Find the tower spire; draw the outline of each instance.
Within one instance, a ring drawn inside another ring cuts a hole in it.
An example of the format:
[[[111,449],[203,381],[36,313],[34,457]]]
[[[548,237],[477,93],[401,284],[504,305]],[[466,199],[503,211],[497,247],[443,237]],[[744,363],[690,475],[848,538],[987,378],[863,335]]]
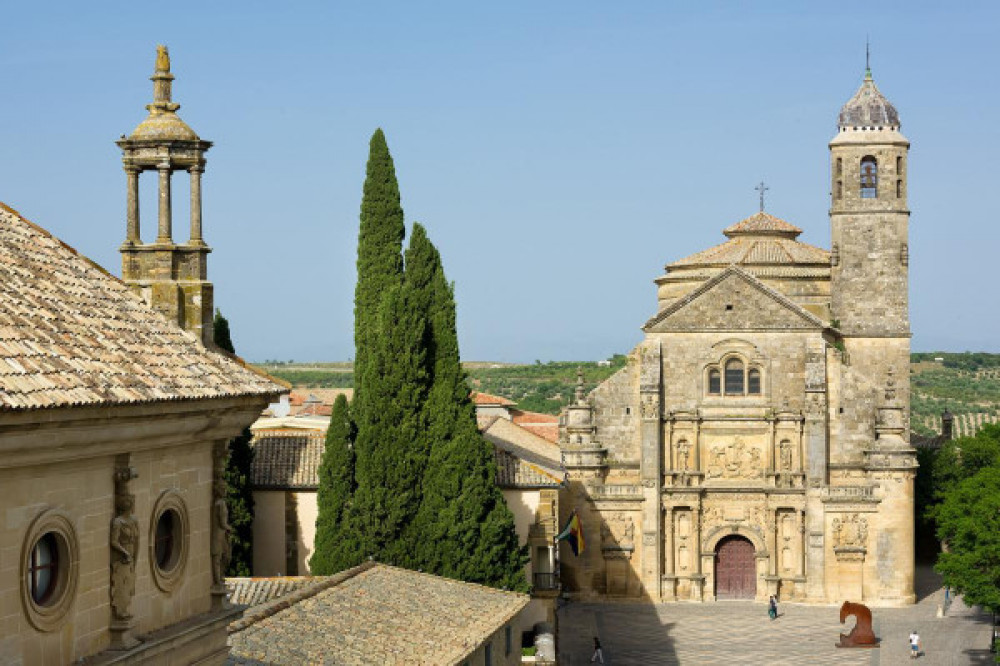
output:
[[[867,34],[866,37],[866,62],[865,79],[871,79],[872,77],[870,66],[870,42]]]

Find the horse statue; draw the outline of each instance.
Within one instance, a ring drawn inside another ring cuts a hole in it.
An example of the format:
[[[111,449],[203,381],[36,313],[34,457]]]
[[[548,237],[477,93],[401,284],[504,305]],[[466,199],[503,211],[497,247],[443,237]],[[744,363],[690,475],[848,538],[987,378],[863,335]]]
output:
[[[836,647],[851,647],[874,648],[879,647],[879,643],[872,629],[872,615],[870,609],[863,604],[844,601],[840,611],[840,622],[844,624],[848,617],[853,616],[857,619],[854,627],[849,634],[840,634],[840,641]]]

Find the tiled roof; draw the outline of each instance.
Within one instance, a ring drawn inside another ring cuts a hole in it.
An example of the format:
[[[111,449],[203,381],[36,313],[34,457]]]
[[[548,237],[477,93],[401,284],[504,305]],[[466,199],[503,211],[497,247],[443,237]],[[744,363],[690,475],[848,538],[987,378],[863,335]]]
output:
[[[14,211],[0,203],[0,409],[25,409],[78,405],[105,405],[250,395],[275,396],[285,389],[258,373],[221,354],[206,350],[192,334],[184,331],[154,310],[117,278]]]
[[[776,235],[794,238],[802,233],[801,229],[763,211],[761,211],[727,228],[722,232],[728,237],[751,234],[758,235]]]
[[[329,586],[316,585],[314,594],[304,592],[299,600],[272,614],[231,625],[229,664],[303,664],[334,663],[343,665],[394,664],[455,664],[467,657],[482,643],[520,613],[529,602],[528,596],[379,564],[356,569],[357,573]]]
[[[511,418],[513,423],[530,432],[546,439],[554,443],[558,442],[558,416],[541,413],[524,411],[515,408],[510,410]]]
[[[474,391],[470,394],[474,404],[479,405],[493,405],[510,406],[516,404],[516,403],[503,397]]]
[[[247,577],[230,577],[225,580],[229,601],[234,604],[244,605],[254,607],[275,600],[297,590],[323,581],[326,577],[295,576],[289,577],[251,578]]]
[[[255,432],[252,442],[254,449],[254,458],[251,470],[251,486],[255,489],[316,489],[318,485],[318,471],[325,445],[325,436],[322,432],[295,430],[277,431],[273,430],[260,430]]]
[[[561,485],[566,473],[562,466],[559,446],[542,436],[503,418],[497,418],[483,432],[486,439],[494,445],[495,458],[498,466],[497,477],[497,484],[505,488],[546,486],[551,487]]]
[[[838,128],[898,128],[900,124],[899,114],[895,108],[880,91],[874,82],[869,70],[862,84],[856,93],[841,109],[838,120]]]

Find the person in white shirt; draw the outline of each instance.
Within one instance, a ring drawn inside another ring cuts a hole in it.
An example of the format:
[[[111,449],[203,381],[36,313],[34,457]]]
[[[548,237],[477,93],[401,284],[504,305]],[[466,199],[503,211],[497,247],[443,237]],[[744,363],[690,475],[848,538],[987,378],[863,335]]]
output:
[[[920,649],[920,638],[916,630],[913,630],[909,636],[909,640],[911,651],[910,655],[911,659],[919,657]]]

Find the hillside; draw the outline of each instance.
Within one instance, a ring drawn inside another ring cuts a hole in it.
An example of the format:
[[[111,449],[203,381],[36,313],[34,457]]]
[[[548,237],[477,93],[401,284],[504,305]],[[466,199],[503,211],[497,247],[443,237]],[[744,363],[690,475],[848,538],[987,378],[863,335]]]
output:
[[[911,404],[913,429],[927,436],[939,432],[941,412],[947,407],[955,416],[956,437],[972,433],[984,423],[1000,421],[1000,354],[930,352],[913,354],[911,358]],[[555,362],[527,364],[506,364],[486,362],[464,362],[471,389],[502,396],[517,402],[522,409],[555,414],[572,399],[578,366],[583,371],[585,388],[588,392],[625,365],[625,355],[616,355],[608,362]],[[299,387],[310,388],[348,388],[353,386],[353,367],[351,363],[310,362],[306,363],[267,362],[259,364],[262,369]]]

